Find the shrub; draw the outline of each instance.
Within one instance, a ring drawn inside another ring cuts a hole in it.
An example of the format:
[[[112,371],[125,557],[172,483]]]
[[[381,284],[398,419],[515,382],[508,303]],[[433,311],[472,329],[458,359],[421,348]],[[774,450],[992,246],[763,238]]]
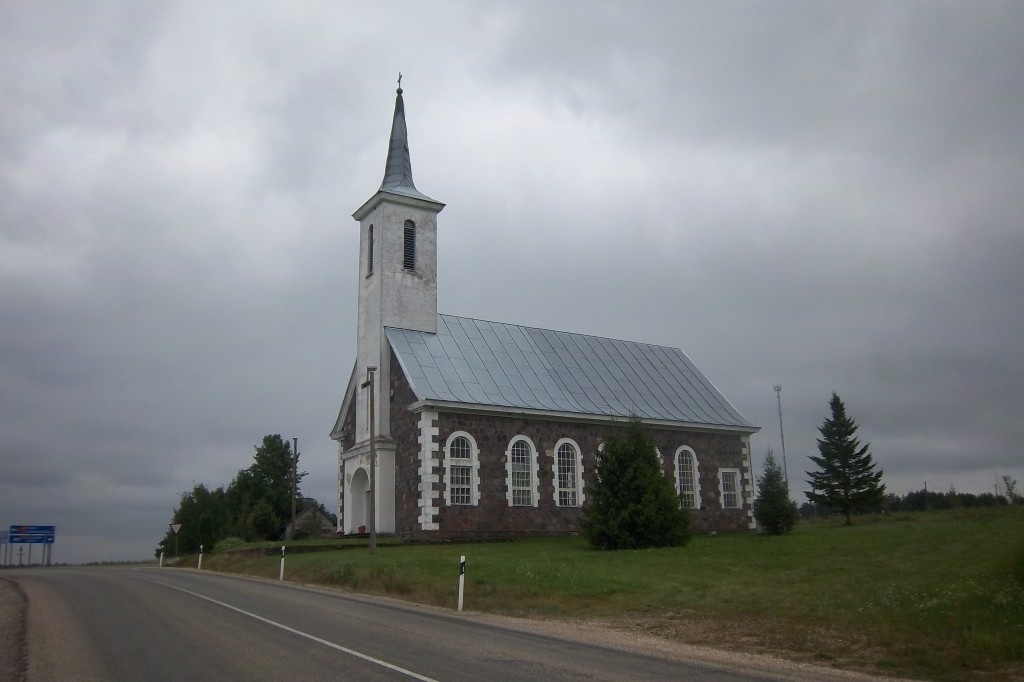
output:
[[[670,482],[662,475],[661,466],[655,447],[639,419],[634,417],[623,429],[612,433],[605,443],[597,471],[597,476],[584,511],[583,530],[590,543],[600,549],[631,549],[685,545],[690,539],[689,512],[681,507],[680,502]]]
[[[787,533],[795,526],[798,515],[797,506],[789,497],[788,484],[785,480],[782,469],[778,465],[770,448],[765,461],[762,475],[757,480],[758,496],[753,505],[754,517],[767,534],[780,535]]]

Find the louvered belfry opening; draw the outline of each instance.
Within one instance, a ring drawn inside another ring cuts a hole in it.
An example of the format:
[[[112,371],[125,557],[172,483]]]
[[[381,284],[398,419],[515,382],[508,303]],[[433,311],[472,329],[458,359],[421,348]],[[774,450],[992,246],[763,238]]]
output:
[[[403,268],[410,271],[415,271],[415,257],[416,243],[415,226],[414,222],[410,220],[406,220],[404,224],[404,240],[403,263]]]
[[[371,223],[368,230],[367,265],[367,276],[373,275],[374,235],[374,228]]]

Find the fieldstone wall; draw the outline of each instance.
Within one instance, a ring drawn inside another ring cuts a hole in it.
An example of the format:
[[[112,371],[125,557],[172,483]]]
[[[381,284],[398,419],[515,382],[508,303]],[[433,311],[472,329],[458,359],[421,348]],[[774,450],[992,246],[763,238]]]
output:
[[[418,420],[407,408],[416,399],[392,353],[391,412],[391,433],[396,442],[396,533],[421,539],[468,538],[490,539],[528,535],[562,535],[580,532],[581,508],[557,507],[554,498],[554,449],[558,439],[571,438],[580,446],[583,464],[583,497],[585,502],[596,471],[596,449],[613,426],[572,421],[443,412],[438,412],[436,441],[442,450],[433,472],[438,482],[428,484],[439,512],[433,518],[439,529],[425,532],[417,520],[421,495]],[[692,526],[695,531],[747,531],[750,527],[751,478],[745,442],[742,434],[651,428],[650,433],[661,454],[665,475],[675,484],[674,454],[684,444],[696,451],[702,509],[692,510]],[[471,434],[479,447],[479,501],[475,506],[446,505],[444,501],[443,447],[449,436],[458,430]],[[511,439],[519,434],[530,438],[538,450],[538,506],[508,506],[507,494],[506,450]],[[722,509],[718,472],[721,467],[740,470],[741,509]]]
[[[391,373],[390,394],[391,403],[390,420],[391,436],[396,444],[395,459],[395,529],[397,534],[407,534],[419,531],[419,500],[421,496],[419,468],[419,417],[408,410],[409,405],[416,401],[416,397],[408,383],[393,351],[390,352]]]

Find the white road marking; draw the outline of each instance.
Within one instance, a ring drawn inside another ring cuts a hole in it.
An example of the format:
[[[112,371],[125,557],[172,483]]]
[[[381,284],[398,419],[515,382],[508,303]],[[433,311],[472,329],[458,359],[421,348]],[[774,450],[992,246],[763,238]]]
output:
[[[158,581],[151,581],[221,606],[318,643],[342,652],[395,671],[422,682],[438,682],[438,681],[384,661],[309,634],[234,606],[186,589]]]

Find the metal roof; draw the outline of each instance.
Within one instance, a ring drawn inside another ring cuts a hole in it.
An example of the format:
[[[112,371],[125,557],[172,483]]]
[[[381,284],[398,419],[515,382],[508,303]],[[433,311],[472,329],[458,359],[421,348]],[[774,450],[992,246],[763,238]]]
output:
[[[679,349],[668,347],[438,314],[436,334],[388,327],[385,333],[418,400],[462,403],[468,405],[622,417],[636,415],[643,419],[754,429]]]
[[[396,100],[384,176],[380,190],[429,201],[436,201],[417,191],[413,181],[409,148],[403,96],[403,91],[400,86],[396,92]]]

